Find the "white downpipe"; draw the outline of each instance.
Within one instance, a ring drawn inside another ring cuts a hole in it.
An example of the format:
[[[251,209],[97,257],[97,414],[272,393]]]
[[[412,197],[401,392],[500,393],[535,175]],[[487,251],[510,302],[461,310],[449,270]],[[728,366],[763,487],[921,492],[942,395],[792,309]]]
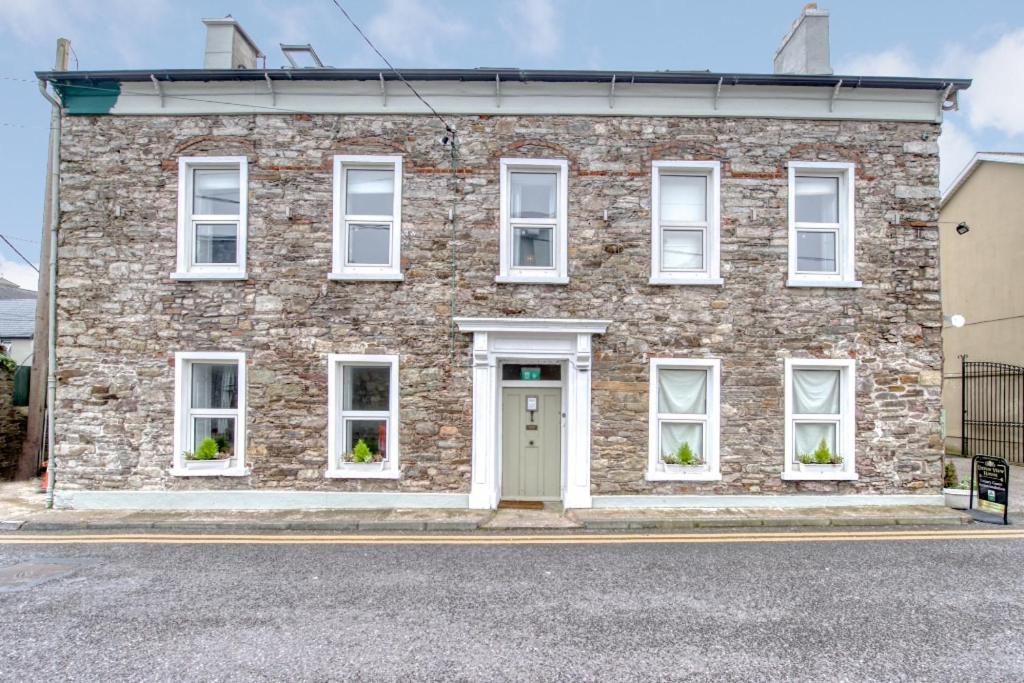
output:
[[[52,508],[54,501],[55,459],[55,422],[54,417],[56,401],[56,280],[58,243],[57,238],[60,213],[59,194],[62,109],[60,102],[47,92],[45,81],[39,81],[40,92],[52,104],[51,121],[51,132],[53,143],[51,147],[51,200],[49,245],[48,340],[48,350],[46,417],[47,475],[46,508]]]

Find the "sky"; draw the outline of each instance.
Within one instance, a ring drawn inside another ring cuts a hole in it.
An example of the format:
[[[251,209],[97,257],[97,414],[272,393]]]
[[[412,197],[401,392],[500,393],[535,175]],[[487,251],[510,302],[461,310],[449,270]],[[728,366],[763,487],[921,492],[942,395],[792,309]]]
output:
[[[726,72],[770,73],[775,49],[804,5],[803,0],[372,0],[338,0],[397,67],[492,67],[657,70],[707,69]],[[312,43],[325,64],[338,67],[381,67],[379,63],[330,0],[0,0],[0,154],[5,163],[0,168],[0,230],[29,260],[38,261],[50,108],[38,91],[32,72],[53,67],[56,38],[71,39],[73,70],[200,68],[206,34],[200,19],[232,14],[267,54],[271,69],[285,64],[278,43]],[[1024,151],[1024,1],[1006,0],[819,0],[819,7],[830,10],[831,60],[836,74],[974,78],[973,87],[961,95],[961,110],[947,115],[940,140],[941,184],[945,189],[976,151]],[[0,240],[0,276],[35,290],[36,272]]]

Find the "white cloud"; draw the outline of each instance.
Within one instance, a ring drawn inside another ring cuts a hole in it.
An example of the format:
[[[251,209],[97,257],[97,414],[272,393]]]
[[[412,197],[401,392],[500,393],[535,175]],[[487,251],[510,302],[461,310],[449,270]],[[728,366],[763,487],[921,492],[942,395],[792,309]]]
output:
[[[961,129],[959,125],[947,119],[943,125],[941,134],[939,138],[940,160],[940,187],[944,192],[963,169],[972,157],[976,150],[976,144],[966,132]]]
[[[506,11],[501,20],[502,26],[514,44],[519,46],[522,51],[532,57],[540,59],[550,58],[560,49],[561,37],[558,18],[552,0],[519,0],[506,6]]]
[[[24,262],[8,260],[4,255],[0,254],[0,277],[12,282],[23,288],[36,291],[38,283],[38,273]]]
[[[973,84],[967,94],[969,117],[972,127],[979,128],[991,127],[1009,135],[1024,135],[1024,45],[1024,28],[1004,35],[992,46],[978,54],[970,67],[970,72],[974,79]]]
[[[908,77],[921,75],[922,71],[910,51],[904,47],[896,47],[882,52],[850,56],[840,61],[839,67],[835,70],[837,74],[846,75]]]
[[[465,36],[469,31],[469,27],[446,8],[427,3],[423,0],[388,0],[385,9],[370,20],[366,27],[367,33],[378,48],[396,65],[421,67],[437,65],[439,59],[439,49],[452,41]]]

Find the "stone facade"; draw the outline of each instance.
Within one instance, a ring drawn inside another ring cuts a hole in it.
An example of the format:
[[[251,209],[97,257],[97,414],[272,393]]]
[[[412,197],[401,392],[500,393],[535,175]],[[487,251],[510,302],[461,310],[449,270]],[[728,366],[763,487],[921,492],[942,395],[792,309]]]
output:
[[[455,117],[460,139],[454,177],[436,120],[422,116],[213,115],[184,117],[78,116],[64,119],[59,280],[57,448],[59,489],[270,489],[469,492],[471,441],[470,335],[457,335],[451,348],[452,233],[448,212],[456,200],[456,316],[613,319],[606,335],[593,337],[592,493],[596,494],[939,493],[941,481],[940,399],[941,323],[937,253],[938,124],[767,119],[549,116]],[[248,353],[248,477],[188,479],[171,476],[175,350]],[[401,477],[395,480],[327,480],[327,353],[401,354]],[[646,482],[649,357],[721,357],[722,373],[721,482]],[[404,160],[402,251],[405,282],[330,282],[333,154],[403,154]],[[856,482],[783,482],[784,397],[783,361],[785,357],[857,358]],[[168,278],[175,266],[178,157],[245,155],[249,161],[247,281],[181,282]],[[653,159],[721,160],[721,287],[650,286],[650,167]],[[569,285],[498,285],[499,161],[502,156],[569,159]],[[856,163],[856,263],[861,289],[787,288],[787,160],[847,161]]]
[[[14,475],[25,435],[27,417],[13,405],[14,373],[0,366],[0,481],[11,479]]]

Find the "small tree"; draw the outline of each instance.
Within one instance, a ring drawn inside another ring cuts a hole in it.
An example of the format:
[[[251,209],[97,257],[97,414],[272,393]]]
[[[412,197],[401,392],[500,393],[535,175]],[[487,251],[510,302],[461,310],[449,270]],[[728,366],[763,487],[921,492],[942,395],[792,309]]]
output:
[[[677,451],[675,457],[678,464],[690,466],[699,464],[699,460],[691,448],[688,442],[684,442]]]
[[[960,482],[958,474],[955,465],[952,463],[946,463],[944,467],[944,488],[957,488]]]
[[[352,453],[352,461],[356,463],[368,463],[373,461],[373,454],[369,447],[363,439],[359,439],[353,448]]]
[[[217,442],[212,438],[208,437],[203,439],[203,440],[196,449],[193,455],[193,459],[198,460],[211,460],[216,459],[219,453]]]

